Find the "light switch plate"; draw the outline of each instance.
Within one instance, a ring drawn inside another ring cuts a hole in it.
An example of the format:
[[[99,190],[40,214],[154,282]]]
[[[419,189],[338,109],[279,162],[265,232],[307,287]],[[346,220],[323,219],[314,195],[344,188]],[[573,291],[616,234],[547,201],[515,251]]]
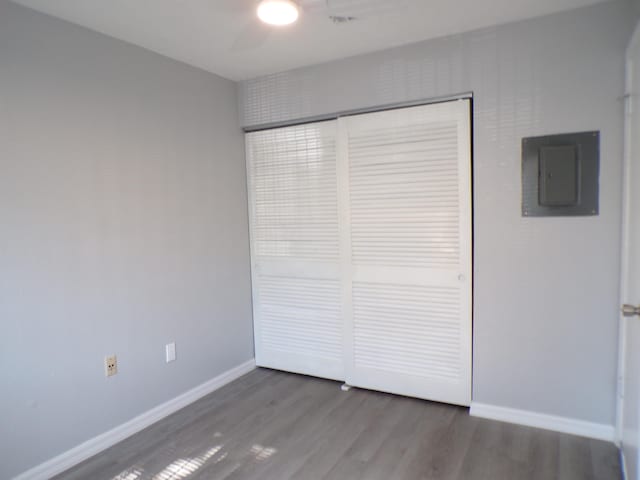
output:
[[[166,361],[167,363],[172,362],[176,360],[176,353],[175,342],[171,342],[173,343],[166,344],[165,351],[166,349]]]

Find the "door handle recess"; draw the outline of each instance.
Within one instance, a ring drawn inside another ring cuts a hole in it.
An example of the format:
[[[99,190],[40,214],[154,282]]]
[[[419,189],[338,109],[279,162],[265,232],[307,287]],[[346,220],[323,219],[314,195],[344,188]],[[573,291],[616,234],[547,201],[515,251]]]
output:
[[[640,316],[640,305],[636,306],[628,304],[624,304],[621,309],[622,313],[625,317],[638,316]]]

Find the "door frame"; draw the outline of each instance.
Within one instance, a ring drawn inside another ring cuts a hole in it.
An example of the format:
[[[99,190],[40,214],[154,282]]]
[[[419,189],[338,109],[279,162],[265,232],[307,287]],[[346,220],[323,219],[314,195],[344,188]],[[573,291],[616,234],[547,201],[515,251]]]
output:
[[[632,128],[630,117],[632,113],[630,100],[634,80],[633,75],[633,63],[632,52],[640,49],[640,23],[638,23],[625,52],[625,92],[621,100],[624,104],[624,140],[622,204],[620,283],[619,305],[624,304],[628,297],[628,285],[627,278],[629,273],[628,269],[629,257],[630,235],[629,227],[630,211],[631,178],[630,177],[632,156],[631,147]],[[622,443],[623,432],[624,396],[625,363],[627,330],[627,320],[620,312],[618,316],[618,367],[616,405],[616,444],[620,447]],[[620,449],[623,470],[626,479],[626,470],[624,450]]]

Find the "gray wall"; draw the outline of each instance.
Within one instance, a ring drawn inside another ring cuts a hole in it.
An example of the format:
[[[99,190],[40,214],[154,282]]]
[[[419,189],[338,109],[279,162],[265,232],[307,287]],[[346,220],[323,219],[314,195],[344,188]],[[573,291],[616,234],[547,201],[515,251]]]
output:
[[[426,42],[246,81],[239,86],[241,124],[246,126],[293,119],[349,109],[474,91],[475,282],[473,399],[478,402],[569,417],[612,425],[614,420],[616,375],[623,115],[621,100],[624,73],[623,52],[633,24],[630,4],[608,3],[536,19]],[[552,218],[522,218],[520,212],[520,139],[524,136],[600,129],[601,133],[600,215],[596,217]]]
[[[135,47],[0,0],[0,323],[0,479],[11,477],[131,418],[253,357],[251,306],[243,138],[238,123],[234,83]],[[118,354],[120,374],[107,380],[103,372],[103,355]],[[164,363],[164,344],[176,340],[178,360],[170,364]]]

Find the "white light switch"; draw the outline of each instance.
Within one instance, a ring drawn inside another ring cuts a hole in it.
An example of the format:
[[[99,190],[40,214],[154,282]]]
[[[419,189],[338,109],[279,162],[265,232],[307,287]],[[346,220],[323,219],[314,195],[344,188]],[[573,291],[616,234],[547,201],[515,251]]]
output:
[[[176,355],[175,342],[171,342],[173,343],[166,344],[166,362],[168,363],[176,360]]]

